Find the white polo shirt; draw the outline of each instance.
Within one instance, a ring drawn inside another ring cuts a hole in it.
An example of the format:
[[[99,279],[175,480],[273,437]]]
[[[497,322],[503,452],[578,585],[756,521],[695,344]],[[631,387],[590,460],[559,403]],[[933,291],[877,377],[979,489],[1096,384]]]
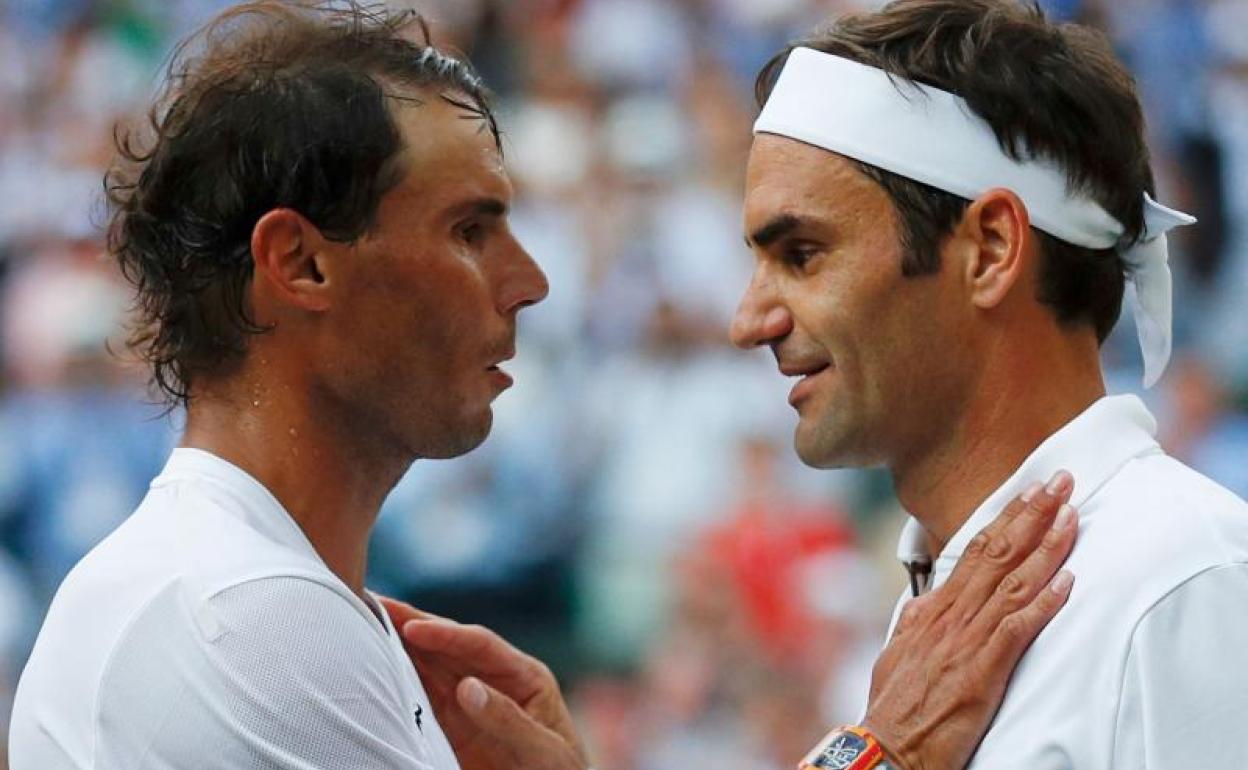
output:
[[[1155,421],[1137,397],[1104,397],[1041,444],[1008,481],[973,513],[933,563],[932,585],[944,583],[970,540],[1031,482],[1046,479],[1063,467],[1076,478],[1072,502],[1080,509],[1080,535],[1066,566],[1077,576],[1068,604],[1040,635],[1018,665],[1001,709],[969,767],[979,770],[1172,770],[1194,768],[1248,768],[1248,504],[1164,453],[1154,439]],[[912,518],[903,534],[898,555],[906,562],[925,557],[921,527]]]
[[[137,511],[74,568],[59,588],[17,689],[10,738],[10,770],[165,770],[199,768],[309,770],[459,770],[456,760],[432,713],[424,689],[387,616],[380,618],[325,566],[294,520],[262,485],[239,468],[198,449],[176,449]]]

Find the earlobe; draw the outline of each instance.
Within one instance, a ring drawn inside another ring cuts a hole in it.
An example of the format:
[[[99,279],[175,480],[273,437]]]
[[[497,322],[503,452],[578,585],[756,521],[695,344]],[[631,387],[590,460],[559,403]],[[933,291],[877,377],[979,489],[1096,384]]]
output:
[[[284,208],[271,210],[259,219],[252,231],[251,244],[257,282],[263,281],[273,296],[285,304],[312,311],[325,310],[328,302],[328,280],[323,265],[325,240],[317,228],[298,212]]]
[[[973,246],[973,252],[969,254],[966,274],[973,303],[981,309],[996,307],[1004,301],[1014,287],[1019,284],[1029,261],[1026,256],[1031,240],[1029,215],[1020,198],[1011,190],[994,188],[970,204],[963,219],[963,234]]]

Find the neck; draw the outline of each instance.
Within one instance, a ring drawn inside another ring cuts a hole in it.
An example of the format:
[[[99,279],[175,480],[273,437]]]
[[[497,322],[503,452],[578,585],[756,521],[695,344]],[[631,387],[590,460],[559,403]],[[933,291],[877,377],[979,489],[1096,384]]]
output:
[[[1047,342],[1029,339],[1027,349],[991,356],[971,385],[973,396],[934,443],[892,465],[895,486],[902,505],[925,527],[932,553],[938,553],[985,499],[1004,483],[1040,444],[1105,394],[1095,341],[1061,336]]]
[[[396,459],[396,453],[362,438],[372,433],[344,416],[335,414],[332,406],[314,398],[312,387],[266,383],[262,377],[232,376],[229,386],[209,386],[194,394],[187,416],[187,427],[180,446],[203,449],[243,469],[265,486],[296,522],[328,568],[363,599],[369,537],[384,498],[410,465],[410,458]]]

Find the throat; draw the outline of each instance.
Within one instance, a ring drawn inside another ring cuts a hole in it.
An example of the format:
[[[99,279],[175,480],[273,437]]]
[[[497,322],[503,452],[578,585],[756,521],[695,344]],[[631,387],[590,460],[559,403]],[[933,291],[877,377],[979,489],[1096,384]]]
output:
[[[929,554],[938,554],[988,497],[1001,487],[1044,441],[1076,417],[1096,400],[1097,396],[1039,413],[1025,414],[1023,408],[1006,409],[990,414],[979,420],[966,420],[961,428],[951,432],[946,441],[906,463],[892,466],[894,482],[901,505],[926,529]],[[1048,479],[1026,479],[1044,482]]]

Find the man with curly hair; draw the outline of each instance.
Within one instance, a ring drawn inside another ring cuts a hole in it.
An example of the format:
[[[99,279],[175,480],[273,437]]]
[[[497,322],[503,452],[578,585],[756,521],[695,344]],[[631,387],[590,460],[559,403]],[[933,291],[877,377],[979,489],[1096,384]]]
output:
[[[115,213],[109,246],[137,291],[140,318],[132,342],[172,406],[186,408],[186,434],[136,513],[78,564],[57,592],[19,687],[12,723],[12,770],[179,768],[586,768],[588,763],[554,679],[545,667],[483,629],[427,618],[401,605],[384,606],[363,586],[368,538],[384,497],[416,459],[454,457],[475,448],[491,430],[491,403],[512,381],[499,366],[514,354],[517,314],[546,295],[546,277],[508,229],[511,184],[503,168],[497,128],[482,84],[465,63],[409,36],[415,20],[337,1],[318,10],[270,0],[229,10],[181,48],[171,64],[167,90],[152,112],[152,140],[121,142],[127,163],[108,179]],[[937,592],[916,605],[912,634],[901,634],[877,667],[872,727],[923,744],[916,756],[941,766],[958,767],[985,728],[1016,659],[1063,603],[1069,581],[1047,588],[1075,535],[1051,527],[1070,480],[1059,475],[1055,486],[1013,502],[995,527],[993,557],[960,572],[953,591]],[[1008,574],[1024,589],[1002,598],[991,587]]]

